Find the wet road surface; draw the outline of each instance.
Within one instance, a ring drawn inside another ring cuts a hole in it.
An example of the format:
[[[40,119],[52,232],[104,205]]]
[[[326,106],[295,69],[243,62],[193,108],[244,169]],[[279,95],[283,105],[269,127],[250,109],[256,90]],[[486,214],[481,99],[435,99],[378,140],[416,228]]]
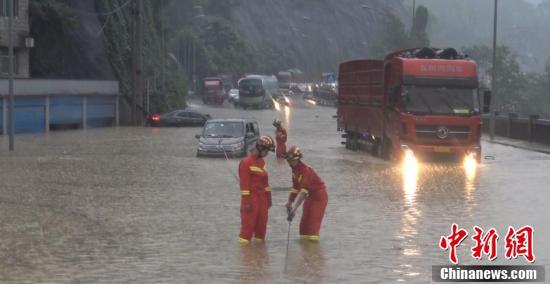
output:
[[[204,107],[197,103],[191,107],[210,113],[214,117],[254,117],[258,119],[262,133],[273,135],[272,121],[276,116],[288,127],[289,145],[298,145],[303,149],[305,162],[313,166],[328,185],[329,201],[319,243],[301,243],[298,239],[298,222],[292,223],[289,253],[285,258],[288,225],[283,207],[291,181],[290,171],[286,163],[277,161],[272,153],[267,159],[274,204],[270,211],[267,243],[241,247],[238,242],[240,194],[235,175],[239,159],[195,158],[199,128],[117,128],[17,136],[15,153],[7,153],[7,137],[0,137],[0,237],[0,283],[291,283],[319,283],[350,282],[357,283],[430,282],[432,265],[449,264],[447,253],[437,247],[440,236],[450,234],[450,225],[454,222],[471,232],[474,225],[497,229],[503,240],[508,226],[534,226],[536,265],[550,264],[550,202],[548,180],[550,156],[503,146],[484,143],[484,155],[495,157],[484,161],[474,169],[465,169],[462,163],[438,163],[420,164],[416,174],[403,174],[402,165],[383,161],[365,153],[346,151],[336,130],[335,109],[298,103],[292,108],[277,110],[241,110],[228,106],[221,108]],[[473,260],[468,254],[474,241],[467,239],[459,249],[460,264],[486,264],[490,262]],[[493,264],[527,264],[524,260],[509,261],[504,258],[504,245],[502,241],[499,245],[499,258]]]

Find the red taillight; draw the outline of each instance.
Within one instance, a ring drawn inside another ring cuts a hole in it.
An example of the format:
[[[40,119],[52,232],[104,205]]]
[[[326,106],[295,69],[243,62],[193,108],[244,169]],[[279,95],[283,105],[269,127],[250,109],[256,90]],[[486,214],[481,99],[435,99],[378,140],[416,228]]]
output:
[[[160,115],[154,114],[156,115],[153,115],[151,119],[156,122],[160,121]]]

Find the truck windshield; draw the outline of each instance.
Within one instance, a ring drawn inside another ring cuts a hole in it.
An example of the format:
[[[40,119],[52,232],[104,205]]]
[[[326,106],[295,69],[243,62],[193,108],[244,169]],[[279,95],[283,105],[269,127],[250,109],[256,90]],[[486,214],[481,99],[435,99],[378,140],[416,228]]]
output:
[[[479,106],[477,89],[467,88],[426,87],[409,86],[403,88],[403,94],[402,98],[405,111],[417,114],[441,114],[464,115],[470,115],[479,113]]]
[[[207,138],[222,138],[243,137],[243,122],[210,122],[205,125],[204,133],[203,136]]]

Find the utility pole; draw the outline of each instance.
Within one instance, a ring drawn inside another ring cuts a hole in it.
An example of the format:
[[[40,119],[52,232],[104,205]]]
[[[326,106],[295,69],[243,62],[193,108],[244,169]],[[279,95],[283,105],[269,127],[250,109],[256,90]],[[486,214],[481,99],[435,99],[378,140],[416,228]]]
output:
[[[166,90],[166,47],[165,26],[165,0],[161,0],[161,25],[162,45],[162,93],[164,94]]]
[[[192,52],[193,60],[193,80],[194,92],[196,93],[196,74],[196,46],[194,41],[192,45],[193,49],[193,54]]]
[[[14,62],[13,31],[13,24],[14,0],[8,0],[8,14],[9,18],[8,23],[8,50],[9,48],[8,55],[9,81],[9,108],[8,112],[9,122],[9,151],[14,151],[14,130],[15,126],[14,119]]]
[[[413,26],[414,26],[416,5],[415,2],[417,0],[413,0],[412,10],[413,8],[412,15],[412,20],[411,31]]]
[[[143,60],[142,53],[143,38],[142,15],[142,0],[133,0],[132,9],[134,17],[133,18],[132,43],[132,91],[133,95],[132,100],[132,121],[133,125],[138,126],[142,124],[142,115],[140,111],[138,111],[138,102],[143,102],[142,77]]]
[[[131,122],[134,126],[136,121],[137,107],[137,66],[136,53],[137,55],[136,48],[137,50],[136,37],[137,23],[136,19],[137,9],[136,0],[133,0],[131,4],[132,21],[131,40],[132,47],[131,51],[132,65],[131,71],[132,81],[132,92],[131,115]]]
[[[496,90],[497,86],[496,85],[496,76],[497,62],[496,57],[497,43],[497,18],[498,4],[498,0],[494,0],[494,13],[493,40],[492,69],[491,87],[492,91],[492,96],[490,110],[490,140],[493,141],[495,134],[495,110],[497,93]]]

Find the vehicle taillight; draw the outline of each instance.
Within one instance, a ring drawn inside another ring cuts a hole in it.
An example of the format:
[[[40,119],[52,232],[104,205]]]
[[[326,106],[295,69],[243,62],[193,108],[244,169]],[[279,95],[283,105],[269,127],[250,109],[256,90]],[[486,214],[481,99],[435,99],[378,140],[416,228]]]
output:
[[[160,115],[156,114],[154,115],[153,115],[151,119],[153,120],[151,121],[157,121],[155,122],[160,121]]]

